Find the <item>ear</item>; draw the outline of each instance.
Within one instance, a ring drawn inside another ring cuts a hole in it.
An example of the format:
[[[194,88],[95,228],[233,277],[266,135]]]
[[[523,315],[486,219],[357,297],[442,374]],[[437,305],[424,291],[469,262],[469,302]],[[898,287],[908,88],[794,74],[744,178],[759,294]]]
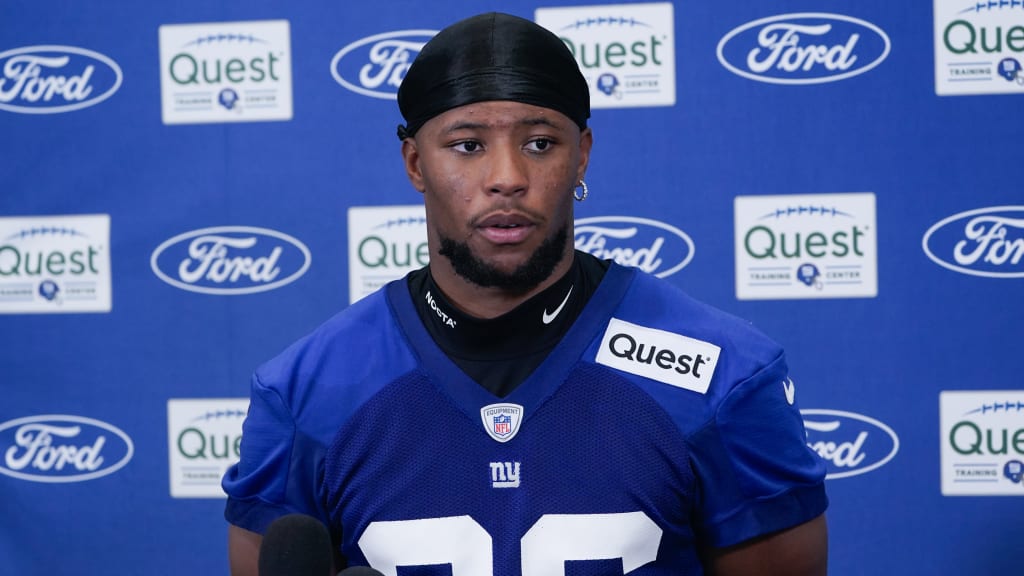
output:
[[[402,141],[401,151],[408,179],[414,188],[422,194],[425,190],[423,174],[420,165],[420,157],[415,139],[409,136]]]
[[[580,132],[579,149],[579,163],[577,169],[576,182],[583,180],[589,163],[589,159],[593,141],[591,128],[589,126]]]

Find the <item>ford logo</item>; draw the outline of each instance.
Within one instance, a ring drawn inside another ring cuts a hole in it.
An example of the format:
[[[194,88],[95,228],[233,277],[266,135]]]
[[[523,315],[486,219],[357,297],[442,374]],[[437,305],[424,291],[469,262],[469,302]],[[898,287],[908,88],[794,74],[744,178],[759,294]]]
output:
[[[869,22],[842,15],[823,13],[799,13],[774,16],[757,20],[733,29],[720,40],[717,49],[718,59],[725,68],[738,75],[757,81],[780,84],[813,84],[837,81],[867,72],[881,63],[890,53],[890,40],[884,31]]]
[[[668,224],[654,220],[636,217],[618,216],[579,218],[575,223],[574,243],[576,248],[602,259],[609,259],[623,265],[637,267],[648,273],[663,278],[679,271],[690,262],[694,254],[694,244],[686,233]]]
[[[133,442],[123,431],[105,422],[83,417],[63,415],[40,415],[13,420],[0,424],[0,473],[12,477],[36,482],[61,483],[86,481],[114,473],[129,462],[134,452]]]
[[[151,255],[151,267],[156,276],[168,284],[189,291],[220,295],[234,295],[268,291],[293,282],[305,273],[311,262],[311,254],[307,247],[295,238],[273,230],[241,226],[226,226],[195,230],[178,235],[160,244]]]
[[[122,71],[116,62],[104,55],[93,51],[71,46],[42,45],[12,49],[0,53],[0,109],[18,113],[35,114],[47,114],[68,112],[94,105],[108,98],[118,90],[122,81]]]
[[[396,99],[398,89],[408,69],[424,44],[438,32],[434,30],[406,30],[379,34],[361,39],[346,46],[336,53],[331,62],[331,74],[339,84],[351,91],[368,96],[385,99]]]
[[[806,409],[800,411],[803,417],[808,439],[808,446],[825,460],[827,468],[826,479],[836,479],[863,474],[883,466],[895,456],[899,448],[899,439],[890,427],[873,418],[850,412],[822,409]]]
[[[922,247],[926,255],[937,264],[951,270],[968,275],[1001,278],[1024,277],[1024,206],[1000,206],[972,210],[959,213],[939,221],[928,229],[922,238]]]

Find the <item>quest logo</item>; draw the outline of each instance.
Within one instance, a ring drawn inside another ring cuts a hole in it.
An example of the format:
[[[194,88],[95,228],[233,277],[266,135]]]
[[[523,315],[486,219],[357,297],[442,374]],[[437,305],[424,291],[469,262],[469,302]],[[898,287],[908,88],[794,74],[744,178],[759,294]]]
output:
[[[1020,0],[934,0],[934,30],[935,92],[940,95],[1024,94],[1024,2]]]
[[[436,30],[404,30],[373,35],[356,41],[347,45],[337,52],[332,59],[330,66],[332,76],[344,88],[366,96],[393,100],[397,98],[397,91],[408,69],[424,44],[436,34]]]
[[[595,361],[613,368],[702,394],[706,393],[712,379],[721,351],[720,347],[714,344],[675,333],[634,324],[613,317],[608,324]]]
[[[286,234],[268,229],[240,226],[225,226],[195,230],[178,235],[160,244],[153,252],[150,263],[154,274],[168,284],[187,291],[218,295],[238,295],[272,290],[293,282],[303,275],[312,263],[309,249],[298,240]]]
[[[926,255],[935,263],[950,270],[964,274],[995,278],[1024,278],[1024,206],[997,206],[962,212],[939,221],[927,230],[922,240],[922,247]]]
[[[975,495],[1024,496],[1024,390],[987,390],[983,391],[941,391],[940,396],[941,484],[943,496]]]
[[[229,398],[225,399],[170,399],[167,404],[168,420],[168,447],[170,474],[170,495],[175,498],[221,498],[226,496],[221,487],[221,479],[231,465],[239,461],[242,426],[247,413],[249,402],[248,398]]]
[[[803,417],[808,439],[807,445],[825,460],[827,468],[826,479],[835,479],[864,474],[885,465],[896,455],[899,449],[899,440],[892,428],[873,418],[850,412],[822,409],[806,409],[800,411]]]
[[[890,53],[890,39],[882,29],[866,21],[842,15],[823,13],[797,13],[773,16],[747,23],[732,30],[721,39],[717,48],[718,59],[725,68],[738,75],[756,81],[780,84],[816,84],[841,80],[867,72],[880,64]]]
[[[644,218],[624,216],[607,216],[576,219],[574,241],[575,248],[603,259],[610,259],[621,265],[637,267],[646,272],[662,278],[672,275],[685,267],[692,260],[695,250],[693,241],[685,232],[666,223]]]
[[[877,250],[875,228],[875,197],[873,193],[835,193],[771,196],[737,196],[734,201],[735,212],[736,282],[738,299],[804,299],[850,297],[875,297],[877,293]]]
[[[427,242],[425,207],[421,205],[370,207],[350,207],[348,211],[349,269],[349,298],[352,303],[379,289],[388,282],[401,278],[411,271],[421,268],[429,263],[429,248]]]
[[[110,312],[112,305],[112,293],[110,255],[110,216],[105,214],[89,215],[40,216],[26,217],[0,217],[0,313],[45,313]]]
[[[63,483],[87,481],[111,474],[123,467],[131,460],[134,450],[132,439],[121,430],[105,422],[84,417],[63,415],[38,415],[0,423],[0,474],[28,481],[47,483]]]
[[[122,84],[122,70],[115,61],[100,53],[78,47],[54,45],[40,45],[12,49],[0,53],[0,109],[22,114],[48,114],[68,112],[96,105],[113,95]]]
[[[255,21],[164,25],[158,27],[161,71],[162,118],[165,124],[173,124],[291,120],[293,112],[290,35],[290,23],[286,20]]]
[[[535,21],[559,36],[572,53],[590,87],[592,108],[617,108],[651,106],[673,106],[676,100],[674,11],[672,2],[542,8],[535,10]]]

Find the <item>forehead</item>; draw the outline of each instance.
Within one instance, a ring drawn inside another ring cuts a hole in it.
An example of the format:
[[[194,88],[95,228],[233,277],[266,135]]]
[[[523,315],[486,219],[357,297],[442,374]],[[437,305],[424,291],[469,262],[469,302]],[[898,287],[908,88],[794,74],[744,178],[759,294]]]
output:
[[[549,108],[512,101],[486,101],[464,105],[448,110],[425,123],[422,130],[445,132],[464,128],[489,129],[526,127],[544,125],[560,130],[571,130],[577,127],[575,123],[562,113]]]

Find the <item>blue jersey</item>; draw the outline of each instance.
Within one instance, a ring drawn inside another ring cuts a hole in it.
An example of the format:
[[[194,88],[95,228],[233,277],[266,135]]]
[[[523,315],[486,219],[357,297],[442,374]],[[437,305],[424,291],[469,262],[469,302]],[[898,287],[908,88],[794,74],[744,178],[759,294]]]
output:
[[[228,522],[259,533],[278,516],[295,511],[316,516],[329,526],[350,565],[368,564],[386,574],[474,576],[629,574],[702,574],[698,549],[727,546],[810,520],[825,511],[824,462],[809,449],[781,348],[747,323],[695,301],[671,285],[630,268],[613,265],[557,348],[504,399],[494,396],[464,374],[434,343],[420,321],[405,282],[401,280],[354,304],[255,372],[239,461],[225,476]]]

